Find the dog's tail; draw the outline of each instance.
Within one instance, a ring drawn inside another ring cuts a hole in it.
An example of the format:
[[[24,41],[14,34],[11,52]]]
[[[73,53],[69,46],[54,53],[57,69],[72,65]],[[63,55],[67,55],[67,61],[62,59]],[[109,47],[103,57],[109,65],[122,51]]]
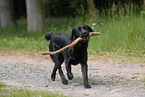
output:
[[[48,41],[56,34],[53,32],[47,32],[45,35],[45,39]]]

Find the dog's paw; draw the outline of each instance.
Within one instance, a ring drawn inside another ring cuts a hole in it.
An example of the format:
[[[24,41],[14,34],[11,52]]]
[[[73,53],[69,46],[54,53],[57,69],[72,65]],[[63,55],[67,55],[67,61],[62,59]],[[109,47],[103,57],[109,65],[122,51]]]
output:
[[[71,73],[69,74],[67,74],[68,79],[71,80],[74,78],[73,74]]]
[[[90,88],[92,87],[88,84],[84,84],[84,87],[86,88]]]
[[[54,81],[55,81],[55,76],[51,75],[51,80]]]
[[[62,84],[64,84],[64,85],[68,84],[68,80],[65,78],[62,79]]]

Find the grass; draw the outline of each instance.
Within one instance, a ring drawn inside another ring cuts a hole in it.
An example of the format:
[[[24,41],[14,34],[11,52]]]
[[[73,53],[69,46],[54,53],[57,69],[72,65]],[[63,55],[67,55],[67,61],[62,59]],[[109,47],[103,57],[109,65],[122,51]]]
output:
[[[49,92],[41,92],[26,90],[14,88],[13,90],[10,86],[8,86],[2,83],[0,83],[0,96],[3,97],[64,97],[62,95],[47,93]]]
[[[143,21],[145,21],[145,19],[142,18],[144,17],[134,17],[126,16],[128,17],[123,17],[118,20],[111,19],[107,22],[102,25],[96,25],[96,28],[94,28],[95,32],[97,30],[103,33],[102,34],[102,35],[97,38],[99,39],[97,39],[94,37],[90,38],[93,39],[90,41],[96,41],[96,45],[94,42],[94,44],[90,43],[89,48],[93,51],[97,51],[93,53],[98,53],[106,51],[111,52],[116,52],[121,55],[139,56],[142,54],[140,52],[144,50],[145,48],[145,28],[142,26],[144,25]]]
[[[48,49],[48,43],[44,38],[45,33],[49,31],[55,32],[57,33],[61,32],[70,33],[72,29],[75,25],[86,24],[92,27],[94,31],[98,31],[102,33],[102,35],[98,36],[91,37],[89,44],[89,49],[88,47],[89,54],[95,54],[102,55],[106,53],[107,52],[111,53],[112,52],[117,54],[121,56],[127,56],[140,57],[145,58],[145,26],[144,28],[145,22],[144,13],[138,15],[134,14],[123,15],[117,16],[100,16],[96,15],[92,17],[87,16],[87,15],[83,17],[84,16],[73,18],[69,18],[71,17],[65,18],[50,18],[46,19],[45,29],[42,33],[38,32],[27,32],[26,21],[25,19],[21,19],[17,21],[17,27],[10,28],[4,30],[0,28],[0,50],[11,50],[32,51],[44,51]]]

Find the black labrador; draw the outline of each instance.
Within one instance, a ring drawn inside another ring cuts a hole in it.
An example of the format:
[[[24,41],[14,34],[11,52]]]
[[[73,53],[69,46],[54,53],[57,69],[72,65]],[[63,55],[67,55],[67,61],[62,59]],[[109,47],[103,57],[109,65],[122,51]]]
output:
[[[51,76],[52,81],[56,80],[55,79],[57,68],[63,84],[67,84],[68,82],[63,73],[61,66],[64,61],[65,61],[65,65],[67,73],[67,76],[70,81],[74,77],[71,71],[71,65],[76,65],[80,63],[84,81],[84,87],[87,88],[91,88],[91,87],[88,82],[88,68],[87,63],[88,57],[87,50],[89,39],[90,38],[85,38],[85,39],[81,41],[72,48],[67,49],[64,51],[58,54],[54,55],[50,55],[52,59],[55,64]],[[79,37],[83,38],[84,37],[89,36],[89,33],[94,31],[88,26],[86,25],[78,25],[73,28],[71,33],[69,34],[63,33],[59,33],[57,34],[53,32],[47,32],[45,36],[45,37],[47,41],[50,40],[49,49],[51,51],[55,51],[62,48],[63,47],[71,43],[76,39]]]

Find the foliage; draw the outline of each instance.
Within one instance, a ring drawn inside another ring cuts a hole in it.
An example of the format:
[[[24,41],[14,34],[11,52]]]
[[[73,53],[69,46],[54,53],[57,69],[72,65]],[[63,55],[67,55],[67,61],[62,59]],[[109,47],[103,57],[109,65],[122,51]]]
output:
[[[46,7],[47,12],[49,15],[50,16],[58,16],[56,17],[64,16],[62,17],[66,16],[70,16],[74,15],[73,16],[77,14],[80,14],[80,11],[84,10],[82,11],[85,13],[87,13],[89,9],[89,5],[88,7],[87,5],[89,1],[90,0],[41,0],[42,2],[43,7],[44,5],[44,10]],[[107,0],[107,3],[106,0],[94,0],[94,4],[97,12],[98,10],[99,14],[105,14],[103,13],[107,14],[108,12],[108,11],[113,14],[128,14],[129,12],[138,13],[142,10],[143,10],[144,6],[144,0]],[[120,12],[120,9],[122,9],[122,12]]]
[[[45,10],[46,7],[47,12],[49,9],[49,13],[48,14],[52,15],[50,16],[55,16],[59,17],[62,16],[75,15],[75,14],[78,8],[79,10],[81,8],[80,4],[81,6],[81,1],[79,0],[42,0],[42,4]]]

